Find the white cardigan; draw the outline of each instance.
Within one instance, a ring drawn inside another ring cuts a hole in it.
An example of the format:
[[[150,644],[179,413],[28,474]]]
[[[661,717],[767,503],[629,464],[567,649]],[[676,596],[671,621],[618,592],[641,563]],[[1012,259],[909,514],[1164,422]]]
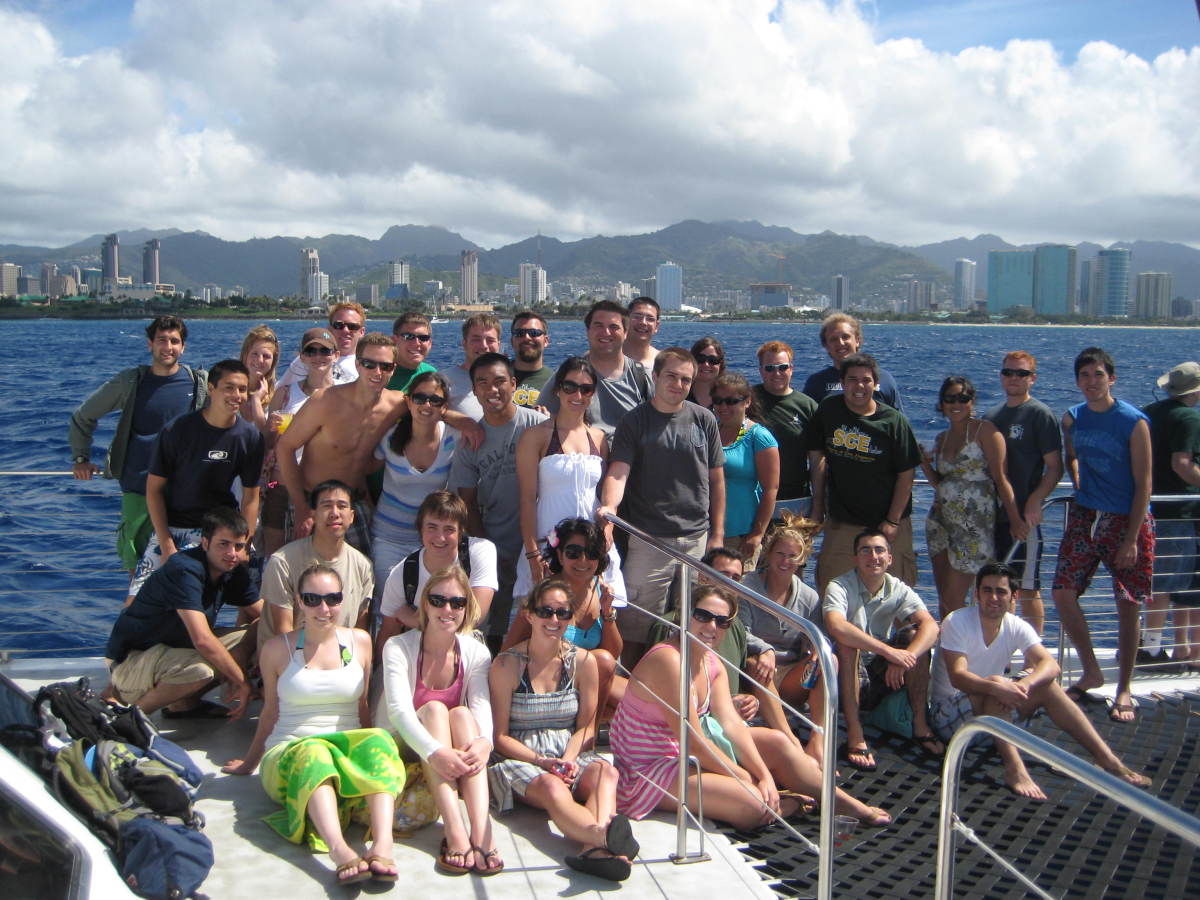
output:
[[[393,727],[407,745],[424,760],[444,745],[430,734],[418,718],[412,701],[419,672],[418,661],[422,633],[415,629],[393,637],[386,642],[382,653],[385,703],[388,717]],[[464,671],[463,690],[464,703],[474,715],[480,734],[490,745],[493,739],[493,726],[488,679],[491,657],[487,647],[471,636],[459,634],[456,638]]]

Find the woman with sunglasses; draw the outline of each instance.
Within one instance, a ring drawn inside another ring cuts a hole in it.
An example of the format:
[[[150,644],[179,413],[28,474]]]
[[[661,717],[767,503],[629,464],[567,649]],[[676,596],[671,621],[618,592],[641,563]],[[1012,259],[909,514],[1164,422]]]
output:
[[[699,585],[692,594],[692,615],[686,624],[687,635],[695,639],[689,647],[690,707],[686,715],[689,731],[689,749],[699,760],[702,774],[688,776],[688,808],[695,812],[696,778],[703,779],[704,813],[746,831],[771,821],[773,813],[787,815],[799,807],[796,798],[781,799],[776,781],[788,790],[808,796],[820,795],[821,769],[800,747],[774,729],[746,727],[732,703],[727,675],[715,650],[738,613],[737,599],[710,585]],[[619,772],[618,808],[632,819],[641,819],[655,809],[676,810],[677,769],[680,716],[673,705],[679,698],[680,656],[677,644],[664,642],[652,646],[635,667],[624,697],[613,720],[610,737]],[[834,800],[838,813],[853,816],[869,826],[887,825],[892,819],[882,809],[867,806],[839,789]]]
[[[336,627],[337,609],[342,601],[342,584],[335,569],[315,564],[304,571],[299,580],[300,629],[270,638],[260,655],[264,702],[255,736],[243,759],[232,760],[221,769],[227,774],[248,775],[260,766],[263,787],[284,809],[265,818],[269,825],[293,843],[302,843],[311,822],[319,850],[323,841],[335,865],[337,884],[350,884],[370,879],[395,882],[399,873],[392,857],[392,828],[395,796],[404,785],[404,773],[394,741],[385,729],[371,727],[367,698],[372,658],[370,637],[365,631]],[[361,856],[346,842],[341,825],[363,804],[369,813],[371,850]]]
[[[598,696],[598,674],[594,659],[565,638],[575,613],[570,586],[561,579],[549,579],[538,584],[528,596],[522,615],[529,627],[529,637],[498,655],[489,674],[497,755],[504,759],[488,768],[493,803],[501,813],[514,808],[514,794],[529,805],[546,810],[566,837],[583,845],[582,853],[565,858],[569,867],[613,881],[624,881],[631,872],[630,859],[639,852],[626,817],[616,813],[617,769],[590,751],[595,737],[594,725]]]
[[[382,650],[385,698],[389,719],[408,749],[418,757],[443,822],[444,833],[435,867],[444,874],[461,875],[473,871],[484,876],[496,875],[505,867],[492,841],[486,762],[492,750],[492,715],[489,698],[488,673],[491,660],[487,648],[470,634],[481,613],[464,571],[457,564],[433,573],[421,594],[419,609],[419,628],[389,639]],[[460,797],[467,807],[468,826],[464,828],[459,805]]]
[[[717,418],[725,458],[724,469],[726,497],[725,508],[725,546],[739,551],[750,570],[756,566],[762,541],[773,515],[779,483],[780,459],[778,442],[768,428],[758,423],[760,415],[747,378],[735,373],[726,373],[716,377],[712,387],[712,409]]]
[[[523,597],[548,574],[546,538],[560,521],[569,518],[591,518],[597,505],[597,488],[606,466],[608,447],[603,431],[586,422],[586,414],[596,388],[598,376],[591,363],[583,357],[572,356],[563,361],[552,380],[559,405],[558,413],[550,419],[527,429],[519,439],[516,455],[521,527],[526,563],[518,568],[514,597]],[[614,547],[608,554],[605,566],[605,578],[619,598],[618,605],[624,605],[625,593],[619,558]]]
[[[1008,513],[1010,522],[1023,522],[1016,507],[1014,493],[1005,473],[1005,440],[990,421],[974,417],[975,388],[966,376],[948,376],[941,386],[937,408],[949,421],[950,427],[936,436],[932,457],[926,452],[921,467],[937,491],[926,522],[926,539],[939,598],[940,618],[964,606],[976,572],[994,557],[994,525],[997,496]]]
[[[275,389],[277,367],[279,359],[279,341],[273,330],[264,324],[251,329],[245,337],[241,348],[240,359],[249,371],[249,394],[240,411],[241,416],[264,433],[267,429],[268,408]]]
[[[716,378],[725,373],[725,355],[721,342],[712,336],[702,338],[694,343],[690,352],[696,362],[696,373],[687,399],[700,405],[707,409],[711,409],[711,391]]]
[[[375,584],[380,595],[391,569],[408,555],[421,547],[421,537],[416,525],[416,512],[428,494],[445,488],[449,477],[451,462],[458,440],[458,432],[445,423],[444,418],[450,399],[450,390],[446,377],[436,372],[426,372],[413,377],[407,388],[407,409],[384,437],[375,451],[375,457],[383,466],[382,490],[372,520],[372,553],[375,569]]]
[[[274,447],[279,435],[286,430],[295,414],[313,394],[333,385],[332,367],[336,352],[336,344],[332,335],[325,327],[310,328],[301,336],[300,355],[306,366],[307,374],[297,382],[281,384],[271,398],[268,410],[267,431],[268,450],[265,463],[266,478],[261,507],[262,529],[262,553],[269,556],[287,541],[286,524],[289,502],[287,490],[278,467]]]

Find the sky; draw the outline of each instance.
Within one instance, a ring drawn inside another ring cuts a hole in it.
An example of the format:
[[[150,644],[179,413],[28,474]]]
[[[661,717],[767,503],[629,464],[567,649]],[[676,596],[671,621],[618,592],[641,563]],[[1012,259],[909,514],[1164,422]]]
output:
[[[562,0],[358,0],[348,3],[272,0],[0,0],[0,242],[60,246],[99,232],[146,227],[202,230],[226,239],[347,233],[376,237],[393,224],[442,225],[487,248],[541,233],[565,239],[652,231],[683,219],[759,221],[808,233],[830,230],[906,245],[992,232],[1013,242],[1163,240],[1200,245],[1200,20],[1194,0]]]

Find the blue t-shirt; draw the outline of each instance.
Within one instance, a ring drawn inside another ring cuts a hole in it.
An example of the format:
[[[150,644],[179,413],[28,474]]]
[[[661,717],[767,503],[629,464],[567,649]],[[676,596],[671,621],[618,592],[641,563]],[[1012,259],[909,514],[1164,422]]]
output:
[[[175,418],[159,434],[149,472],[167,480],[166,501],[169,526],[179,528],[199,528],[206,512],[220,506],[238,508],[238,499],[232,495],[233,480],[239,476],[245,488],[259,485],[264,455],[263,435],[252,425],[238,416],[231,427],[223,429],[209,425],[201,410]]]
[[[139,382],[135,396],[131,428],[120,483],[122,491],[144,494],[147,474],[152,459],[155,442],[161,430],[176,417],[192,409],[195,385],[192,373],[181,366],[174,375],[160,376],[148,371]]]
[[[1132,508],[1135,486],[1131,462],[1130,438],[1138,420],[1149,420],[1145,414],[1124,401],[1115,400],[1114,405],[1103,413],[1094,412],[1084,403],[1071,407],[1068,412],[1074,420],[1069,436],[1078,462],[1080,487],[1075,496],[1077,503],[1088,508],[1127,516]]]
[[[803,393],[808,395],[818,404],[828,396],[842,393],[841,376],[838,368],[831,365],[809,376],[803,388]],[[902,412],[903,406],[897,382],[887,370],[881,368],[879,382],[873,398],[887,404]]]
[[[725,520],[725,536],[741,536],[747,534],[751,529],[762,494],[762,486],[758,479],[755,456],[759,451],[778,446],[777,440],[767,428],[759,424],[747,422],[746,429],[731,445],[723,448],[725,457],[724,472],[726,491]]]

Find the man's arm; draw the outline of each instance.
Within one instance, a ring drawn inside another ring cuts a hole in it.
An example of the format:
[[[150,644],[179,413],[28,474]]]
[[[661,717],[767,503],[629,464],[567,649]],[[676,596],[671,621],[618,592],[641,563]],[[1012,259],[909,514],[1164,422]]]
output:
[[[1063,454],[1061,448],[1046,452],[1043,456],[1044,471],[1042,478],[1027,499],[1024,511],[1024,519],[1031,528],[1040,525],[1042,521],[1042,506],[1048,496],[1055,488],[1064,471]]]
[[[228,685],[235,706],[229,718],[233,720],[239,718],[245,713],[250,693],[250,688],[240,667],[213,633],[203,612],[191,609],[178,609],[177,612],[184,624],[194,647]]]
[[[910,500],[915,477],[915,467],[896,473],[896,479],[886,519],[878,525],[878,529],[887,537],[889,543],[893,541],[899,530],[899,525]]]
[[[248,529],[248,538],[253,538],[258,521],[261,495],[260,487],[243,487],[240,511],[245,519]]]
[[[147,510],[161,549],[162,561],[165,562],[176,550],[169,528],[166,499],[167,478],[148,473],[146,485],[146,502]]]
[[[709,468],[709,490],[710,494],[709,511],[709,529],[706,550],[710,550],[723,544],[724,540],[724,523],[726,499],[726,493],[723,467]]]
[[[1200,465],[1196,462],[1194,454],[1190,451],[1184,451],[1171,454],[1171,469],[1182,480],[1191,486],[1200,486]]]
[[[595,514],[602,525],[608,524],[602,517],[607,514],[615,515],[618,508],[623,499],[630,471],[630,464],[620,461],[614,461],[610,463],[600,488],[600,506]]]
[[[456,492],[464,502],[468,513],[468,534],[475,537],[486,537],[483,526],[481,513],[478,503],[478,487],[459,487]]]
[[[1135,563],[1137,555],[1137,537],[1148,512],[1152,486],[1151,442],[1148,424],[1143,418],[1136,423],[1130,438],[1131,467],[1135,489],[1129,515],[1127,528],[1115,559],[1116,565],[1126,569]]]
[[[824,521],[826,513],[825,499],[827,470],[825,458],[823,452],[819,450],[808,451],[812,499],[811,518],[819,523]]]
[[[122,409],[129,398],[129,381],[126,373],[119,373],[101,386],[76,409],[70,418],[68,428],[68,440],[72,457],[89,456],[94,433],[100,418],[116,409]],[[73,477],[82,480],[88,480],[101,469],[90,462],[73,464]]]
[[[276,446],[276,460],[279,467],[281,479],[287,490],[292,505],[295,525],[294,538],[306,537],[311,531],[312,512],[308,504],[307,492],[300,466],[296,459],[296,452],[306,445],[319,431],[325,397],[323,391],[312,396],[296,414],[286,432],[279,436]]]
[[[894,662],[893,656],[897,653],[897,649],[877,639],[850,622],[843,613],[833,610],[828,610],[823,613],[826,630],[833,641],[839,645],[874,653]]]
[[[991,697],[999,701],[1007,708],[1018,706],[1028,698],[1028,687],[1003,676],[983,677],[972,674],[968,668],[968,659],[965,653],[948,650],[943,646],[940,652],[951,683],[955,688],[969,695]]]
[[[477,450],[482,444],[486,435],[483,427],[478,421],[456,410],[446,409],[443,414],[443,418],[447,425],[459,431],[467,445],[473,450]]]
[[[937,623],[926,609],[921,609],[909,616],[907,622],[918,627],[917,631],[907,649],[916,656],[920,656],[931,649],[937,641],[940,629]]]

